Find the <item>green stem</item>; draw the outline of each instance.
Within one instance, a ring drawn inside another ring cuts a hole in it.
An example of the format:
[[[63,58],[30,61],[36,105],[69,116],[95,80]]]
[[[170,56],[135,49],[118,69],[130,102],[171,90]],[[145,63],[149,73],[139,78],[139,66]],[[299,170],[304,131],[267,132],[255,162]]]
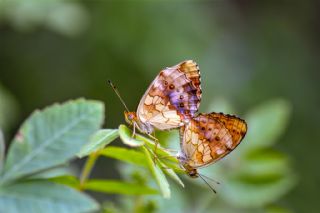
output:
[[[82,190],[84,185],[89,177],[92,170],[96,161],[99,156],[99,153],[97,152],[93,152],[95,153],[90,154],[85,164],[81,173],[80,180],[80,190]]]

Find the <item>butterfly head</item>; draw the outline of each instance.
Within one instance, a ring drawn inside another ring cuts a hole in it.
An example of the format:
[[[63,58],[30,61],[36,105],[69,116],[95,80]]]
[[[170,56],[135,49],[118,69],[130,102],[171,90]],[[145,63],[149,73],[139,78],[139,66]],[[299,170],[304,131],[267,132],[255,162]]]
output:
[[[187,171],[189,176],[192,178],[198,178],[199,177],[199,173],[198,173],[197,169],[193,169],[188,171]]]
[[[199,173],[198,173],[197,169],[196,169],[189,165],[188,160],[189,162],[189,160],[186,155],[182,152],[180,152],[179,154],[178,152],[177,159],[179,160],[181,167],[183,167],[185,170],[187,174],[188,175],[192,178],[195,178],[199,177]]]
[[[197,178],[199,177],[199,173],[198,173],[197,169],[196,169],[192,167],[187,163],[186,163],[182,165],[184,168],[188,176],[192,178]]]
[[[137,116],[135,112],[131,112],[125,111],[124,113],[126,122],[131,125],[133,125],[133,123],[137,122]]]

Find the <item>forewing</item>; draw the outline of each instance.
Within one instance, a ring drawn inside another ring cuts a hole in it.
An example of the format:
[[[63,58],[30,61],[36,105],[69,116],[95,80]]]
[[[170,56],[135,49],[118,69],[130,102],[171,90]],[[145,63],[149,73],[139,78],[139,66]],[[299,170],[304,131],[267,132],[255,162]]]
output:
[[[200,71],[199,67],[196,62],[195,62],[192,60],[187,60],[183,62],[182,62],[177,65],[176,64],[176,69],[177,69],[183,72],[192,83],[193,85],[196,89],[196,94],[199,101],[197,107],[199,108],[202,93],[201,88],[201,82]]]
[[[147,122],[160,130],[176,128],[183,125],[183,120],[193,117],[199,107],[201,97],[200,78],[199,69],[195,62],[190,60],[181,63],[175,66],[164,69],[159,74],[149,87],[141,100],[137,110],[138,117],[141,122]]]
[[[206,166],[219,160],[228,154],[238,146],[246,134],[247,128],[245,121],[237,117],[220,113],[211,113],[209,114],[200,114],[195,118],[186,126],[181,139],[181,149],[187,159],[187,164],[192,167],[195,168]]]

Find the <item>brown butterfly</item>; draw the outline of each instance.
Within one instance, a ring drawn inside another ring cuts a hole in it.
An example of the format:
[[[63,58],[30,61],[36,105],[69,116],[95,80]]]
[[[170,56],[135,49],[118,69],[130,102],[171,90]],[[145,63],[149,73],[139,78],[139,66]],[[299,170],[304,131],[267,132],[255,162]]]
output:
[[[201,98],[200,73],[198,65],[193,60],[188,60],[162,70],[151,84],[143,96],[137,108],[136,112],[130,112],[121,98],[115,87],[109,82],[126,108],[125,115],[126,121],[133,126],[133,134],[134,136],[136,127],[140,132],[145,133],[157,141],[157,139],[150,134],[156,129],[163,130],[168,130],[180,127],[180,141],[181,151],[177,156],[182,166],[190,177],[199,177],[197,169],[212,164],[227,155],[238,146],[245,135],[247,131],[247,125],[245,121],[235,116],[218,113],[202,114],[196,115],[200,104]]]
[[[191,177],[199,177],[198,168],[207,166],[219,160],[228,154],[238,146],[245,135],[247,131],[247,125],[245,121],[233,115],[213,112],[209,114],[200,114],[192,119],[188,124],[180,128],[180,143],[181,151],[177,157],[179,160],[182,167],[184,167],[187,173]]]
[[[152,139],[157,139],[151,135],[155,129],[162,130],[168,130],[180,127],[189,121],[195,114],[198,110],[201,99],[200,74],[198,65],[193,60],[186,60],[174,66],[163,69],[150,85],[142,97],[138,106],[136,112],[130,112],[124,103],[115,87],[109,82],[119,97],[127,110],[124,112],[126,121],[131,125],[133,125],[133,136],[135,133],[136,128],[141,132],[149,135]]]

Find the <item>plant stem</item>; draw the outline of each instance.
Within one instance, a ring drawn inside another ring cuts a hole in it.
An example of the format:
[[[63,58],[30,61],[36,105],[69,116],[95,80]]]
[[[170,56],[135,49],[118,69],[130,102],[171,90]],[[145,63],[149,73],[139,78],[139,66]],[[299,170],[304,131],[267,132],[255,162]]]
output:
[[[95,153],[90,154],[88,158],[85,163],[85,164],[81,173],[80,180],[80,190],[82,190],[84,185],[86,182],[89,176],[99,155],[99,153],[97,152],[93,152]]]

